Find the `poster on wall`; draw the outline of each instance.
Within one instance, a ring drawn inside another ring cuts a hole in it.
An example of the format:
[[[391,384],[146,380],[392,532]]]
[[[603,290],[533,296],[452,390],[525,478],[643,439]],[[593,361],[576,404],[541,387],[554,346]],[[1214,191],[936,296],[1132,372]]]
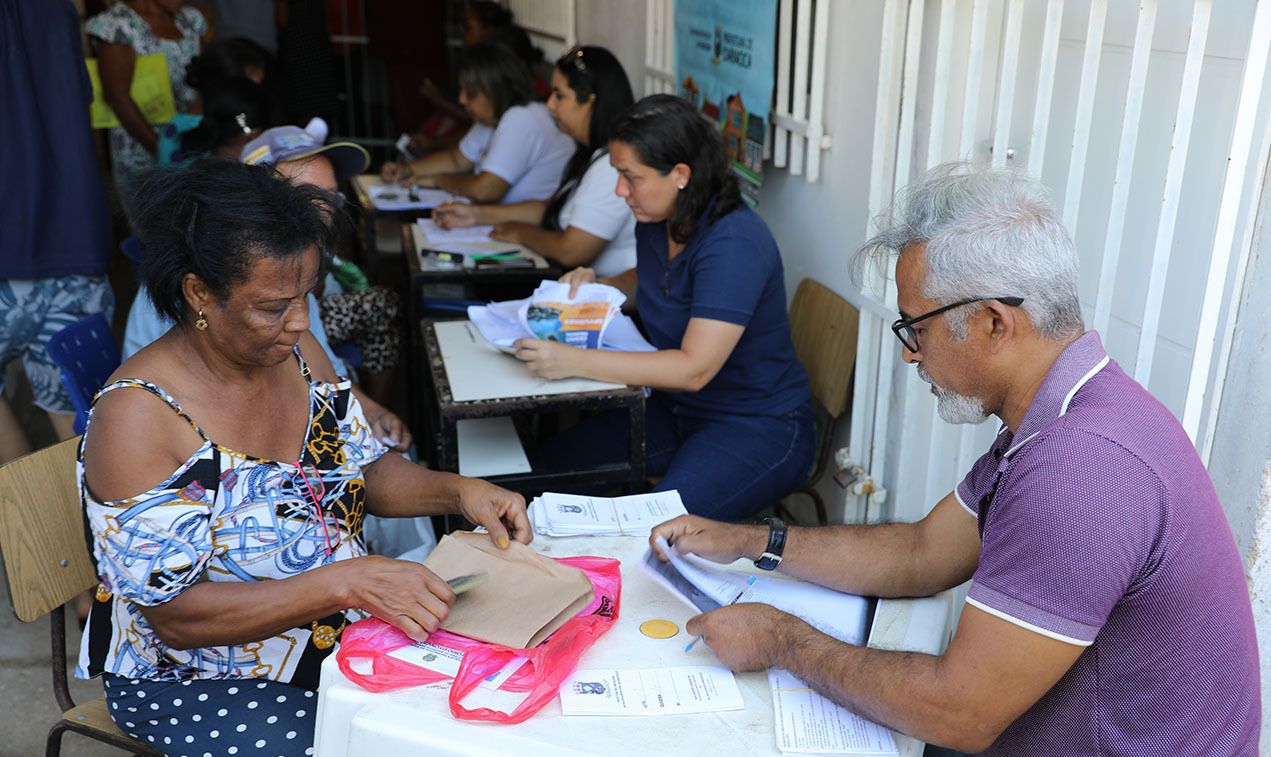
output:
[[[739,177],[743,195],[749,204],[755,205],[762,178],[764,146],[773,96],[775,73],[775,38],[777,0],[675,0],[676,63],[677,92],[719,125],[734,171]]]

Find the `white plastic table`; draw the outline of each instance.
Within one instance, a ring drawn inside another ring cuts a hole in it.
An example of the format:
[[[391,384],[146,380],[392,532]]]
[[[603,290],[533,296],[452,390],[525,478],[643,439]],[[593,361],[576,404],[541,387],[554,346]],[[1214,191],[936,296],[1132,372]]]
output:
[[[363,690],[343,676],[331,654],[322,666],[317,716],[316,757],[385,757],[410,754],[479,756],[530,755],[675,755],[744,757],[780,755],[775,742],[773,706],[766,673],[737,674],[745,710],[710,714],[648,717],[563,717],[556,699],[525,722],[513,726],[455,720],[450,714],[444,686],[418,687],[377,694]],[[713,652],[703,643],[686,655],[683,648],[690,638],[682,628],[694,612],[645,575],[638,565],[648,542],[639,537],[590,537],[556,538],[536,536],[532,547],[549,556],[597,555],[618,558],[622,564],[620,615],[613,628],[580,658],[579,668],[642,668],[719,664]],[[939,651],[944,635],[947,598],[941,595],[923,600],[882,600],[875,618],[869,645],[934,653]],[[643,620],[666,618],[680,625],[680,634],[662,641],[643,636],[638,629]],[[923,743],[894,731],[901,756],[920,757]],[[506,695],[507,711],[524,695]]]

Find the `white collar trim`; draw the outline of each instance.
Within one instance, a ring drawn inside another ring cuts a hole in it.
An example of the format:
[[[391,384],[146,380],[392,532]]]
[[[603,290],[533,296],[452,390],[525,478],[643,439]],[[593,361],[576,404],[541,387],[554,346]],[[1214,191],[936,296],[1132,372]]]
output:
[[[1110,362],[1110,357],[1105,354],[1094,366],[1075,383],[1066,395],[1060,407],[1058,417],[1062,417],[1067,413],[1070,404],[1078,391]],[[1037,436],[1042,430],[1038,430],[1015,444],[1003,454],[1003,458],[1008,458],[1018,450]]]

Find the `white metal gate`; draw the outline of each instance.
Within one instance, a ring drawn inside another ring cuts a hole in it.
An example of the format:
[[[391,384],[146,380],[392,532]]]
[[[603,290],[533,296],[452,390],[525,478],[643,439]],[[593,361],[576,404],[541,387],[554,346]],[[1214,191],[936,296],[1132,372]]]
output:
[[[869,201],[873,218],[898,189],[934,163],[961,158],[1027,170],[1050,186],[1081,254],[1081,295],[1088,327],[1099,329],[1112,356],[1177,414],[1207,460],[1217,413],[1271,132],[1263,103],[1271,28],[1271,3],[1248,0],[1067,0],[885,0]],[[903,365],[888,322],[895,317],[895,285],[883,276],[865,285],[850,447],[871,478],[888,489],[887,507],[868,510],[871,518],[916,519],[949,490],[988,444],[996,426],[951,427],[938,420],[934,400],[911,368]]]

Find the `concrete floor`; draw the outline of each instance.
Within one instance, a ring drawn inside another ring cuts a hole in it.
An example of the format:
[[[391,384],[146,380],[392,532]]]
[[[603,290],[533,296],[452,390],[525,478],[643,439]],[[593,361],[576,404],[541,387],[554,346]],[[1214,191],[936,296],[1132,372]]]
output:
[[[43,754],[46,735],[50,726],[59,719],[60,711],[54,697],[51,679],[50,629],[47,619],[28,624],[21,623],[10,610],[6,581],[0,581],[0,593],[4,598],[4,607],[0,609],[0,754],[4,757],[27,757]],[[124,751],[96,742],[74,733],[63,736],[62,754],[68,757],[120,757]],[[96,681],[71,681],[72,696],[78,704],[101,695],[101,684]],[[70,620],[67,632],[70,664],[74,666],[80,635],[77,624]]]

